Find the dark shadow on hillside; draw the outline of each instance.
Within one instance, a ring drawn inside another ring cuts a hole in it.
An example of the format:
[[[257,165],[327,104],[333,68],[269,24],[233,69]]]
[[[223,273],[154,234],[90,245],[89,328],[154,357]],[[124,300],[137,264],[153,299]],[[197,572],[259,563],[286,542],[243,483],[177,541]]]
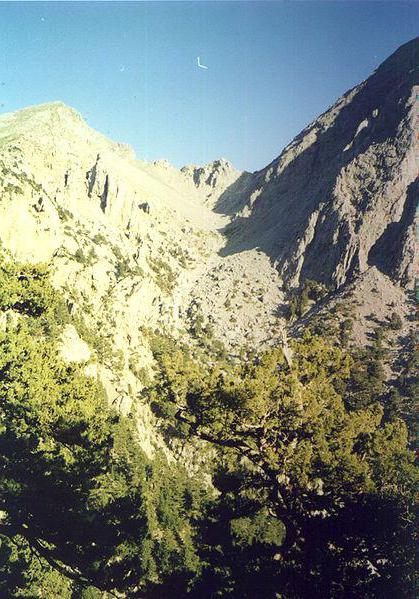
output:
[[[405,317],[409,322],[413,322],[418,320],[418,316],[417,310],[418,302],[415,289],[407,289],[406,293],[408,300],[409,305],[411,309],[409,314]]]
[[[254,175],[245,171],[240,177],[223,192],[217,201],[214,207],[214,212],[225,215],[231,216],[242,210],[248,202],[248,195],[249,189],[252,189],[252,183],[254,179]]]
[[[408,228],[414,223],[416,207],[418,202],[419,187],[418,180],[409,185],[407,192],[406,201],[402,216],[398,222],[390,223],[371,249],[368,256],[368,265],[375,266],[382,272],[390,277],[394,276],[402,261],[402,251]]]
[[[250,218],[238,217],[223,229],[228,241],[219,255],[226,256],[250,249],[258,248],[291,274],[294,267],[286,262],[295,254],[299,241],[304,234],[312,213],[322,205],[320,216],[324,218],[320,233],[319,218],[314,228],[313,237],[305,249],[302,278],[314,278],[328,284],[337,265],[342,262],[346,248],[346,240],[349,234],[348,227],[342,220],[335,226],[330,226],[336,218],[332,201],[336,180],[342,169],[366,151],[373,144],[380,144],[395,137],[400,123],[408,111],[407,101],[417,77],[415,69],[419,58],[419,38],[400,49],[382,64],[366,83],[361,85],[359,90],[349,104],[340,109],[333,124],[323,132],[318,121],[305,129],[293,140],[293,146],[311,132],[317,133],[317,140],[287,164],[280,174],[275,173],[278,159],[262,171],[256,173],[246,183],[243,197],[232,202],[229,193],[236,193],[244,181],[240,181],[237,188],[225,192],[217,204],[216,211],[231,214],[245,206],[252,192],[263,188],[261,195],[255,199]],[[375,192],[368,190],[367,183],[360,186],[359,197],[350,198],[361,216]],[[358,269],[358,256],[355,252],[348,270],[355,274]],[[359,124],[368,118],[368,126],[357,132]],[[268,168],[273,170],[269,180],[264,181]],[[386,167],[384,163],[382,170],[384,177]],[[333,239],[337,231],[337,242]]]

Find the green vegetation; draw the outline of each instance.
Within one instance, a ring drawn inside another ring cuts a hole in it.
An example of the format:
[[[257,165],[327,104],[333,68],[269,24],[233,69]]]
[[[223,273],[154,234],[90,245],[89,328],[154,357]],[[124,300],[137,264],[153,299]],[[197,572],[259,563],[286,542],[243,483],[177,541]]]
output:
[[[24,195],[24,187],[30,186],[32,190],[38,193],[44,192],[42,186],[24,172],[19,171],[17,162],[14,163],[14,170],[10,170],[1,159],[0,161],[0,166],[2,178],[7,176],[13,179],[13,183],[10,182],[5,185],[4,191],[12,194]]]
[[[69,316],[64,301],[50,285],[48,271],[46,266],[36,266],[17,263],[0,255],[0,311],[4,313],[10,310],[19,315],[33,318],[27,322],[27,326],[35,332],[44,328],[50,332],[55,331],[56,327],[69,321]],[[42,327],[38,325],[42,322]]]
[[[4,192],[13,195],[23,195],[24,193],[23,189],[19,186],[11,183],[8,183],[4,188]]]
[[[304,282],[300,288],[293,293],[289,303],[288,319],[292,321],[303,316],[306,312],[311,302],[317,303],[325,297],[329,291],[329,290],[325,284],[319,282],[307,279]]]
[[[418,422],[417,414],[419,413],[418,399],[419,397],[419,382],[418,378],[419,366],[419,349],[417,341],[417,336],[414,332],[409,338],[406,347],[407,358],[405,360],[399,376],[393,383],[385,397],[385,406],[387,415],[390,420],[398,417],[404,420],[407,424],[412,444],[417,447],[419,437]]]
[[[394,311],[389,319],[389,323],[388,325],[390,329],[397,331],[401,330],[403,326],[403,322],[400,316],[400,315],[395,312]]]
[[[57,334],[59,327],[54,318],[62,303],[50,285],[44,269],[19,265],[3,261],[0,270],[1,287],[0,312],[12,310],[17,319],[9,319],[0,335],[0,495],[1,523],[0,570],[2,574],[2,596],[55,596],[70,597],[77,586],[93,586],[103,590],[119,589],[129,592],[157,589],[164,579],[168,589],[187,582],[197,568],[198,559],[193,544],[193,519],[200,491],[193,493],[194,482],[189,480],[180,468],[173,469],[158,454],[151,462],[140,449],[132,421],[122,417],[109,408],[99,385],[83,373],[82,367],[63,363],[57,350]],[[59,595],[48,594],[50,588],[61,589]]]
[[[186,252],[179,246],[170,245],[169,248],[169,252],[172,257],[179,262],[180,266],[182,266],[182,268],[188,268],[192,261],[187,252]]]
[[[353,326],[354,322],[351,318],[345,318],[344,320],[340,322],[340,337],[341,343],[345,346],[347,346],[351,336],[353,330]]]
[[[73,213],[67,209],[62,207],[61,205],[57,204],[56,208],[59,216],[61,220],[65,222],[66,221],[73,219],[74,217]]]
[[[107,243],[107,239],[105,235],[101,233],[99,233],[94,236],[92,241],[96,244],[101,245],[105,244]]]
[[[352,358],[350,371],[350,375],[344,385],[346,405],[353,409],[363,408],[381,401],[384,390],[385,373],[383,363],[387,351],[384,347],[381,335],[381,329],[377,329],[378,335],[369,346],[352,351]]]
[[[214,358],[217,359],[225,359],[227,356],[226,348],[222,341],[214,337],[214,325],[210,322],[206,322],[202,312],[196,305],[192,310],[190,309],[188,314],[191,324],[189,330],[190,335],[196,340],[199,346],[198,354],[203,361]]]
[[[384,410],[382,361],[386,352],[381,328],[367,352],[353,355],[310,333],[294,344],[292,366],[287,364],[279,348],[234,363],[223,357],[199,360],[199,353],[169,339],[148,335],[158,366],[155,381],[143,393],[158,418],[163,433],[185,448],[198,447],[207,464],[194,476],[156,451],[152,458],[143,453],[133,417],[123,417],[108,406],[101,384],[84,373],[84,365],[63,363],[57,346],[62,326],[71,320],[61,296],[52,288],[45,267],[18,264],[2,256],[0,270],[0,597],[99,599],[106,592],[148,599],[183,597],[206,599],[217,597],[272,599],[414,597],[414,493],[418,478],[400,410]],[[406,397],[414,392],[415,360],[407,360],[398,392]],[[129,367],[140,375],[141,365],[132,360]],[[200,474],[211,471],[213,488]]]
[[[407,430],[402,420],[385,421],[382,405],[370,402],[364,407],[348,407],[347,394],[352,385],[354,361],[342,350],[328,346],[319,338],[308,335],[295,345],[292,369],[288,367],[280,350],[274,350],[250,362],[236,365],[215,364],[204,368],[179,351],[160,357],[160,383],[150,395],[154,411],[171,421],[171,426],[187,438],[194,436],[215,446],[219,455],[213,480],[220,494],[209,510],[203,529],[200,549],[206,565],[195,587],[202,596],[263,597],[370,597],[413,596],[413,502],[417,473],[413,465],[413,455],[407,448]]]
[[[154,272],[156,276],[156,283],[165,294],[170,295],[175,287],[176,279],[176,275],[168,263],[159,258],[155,259],[150,258],[148,261],[150,267]]]
[[[83,317],[76,314],[71,317],[70,321],[75,327],[81,338],[94,350],[95,350],[100,361],[106,364],[111,363],[115,358],[114,352],[110,338],[102,329],[98,330],[94,330],[87,325]]]
[[[149,372],[147,368],[141,365],[141,361],[137,355],[131,355],[129,359],[129,365],[128,363],[129,368],[134,375],[141,381],[143,385],[150,385],[151,381]]]
[[[81,248],[78,248],[75,253],[74,256],[75,260],[85,266],[92,266],[97,259],[97,256],[95,251],[94,248],[90,248],[90,249],[87,255],[85,254]]]
[[[143,276],[144,274],[143,270],[138,266],[132,267],[128,258],[124,257],[119,247],[117,246],[112,246],[112,250],[117,260],[115,270],[115,274],[118,281],[123,279],[128,276]]]

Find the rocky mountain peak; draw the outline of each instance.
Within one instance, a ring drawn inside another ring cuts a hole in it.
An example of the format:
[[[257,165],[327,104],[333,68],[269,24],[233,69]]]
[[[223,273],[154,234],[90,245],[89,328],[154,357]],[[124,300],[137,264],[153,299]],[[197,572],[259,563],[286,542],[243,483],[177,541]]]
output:
[[[247,198],[227,233],[229,241],[225,252],[237,252],[256,245],[269,255],[288,285],[297,286],[307,279],[313,279],[329,285],[340,286],[374,265],[396,282],[405,284],[413,281],[414,210],[419,164],[419,156],[415,146],[414,113],[415,101],[419,90],[418,37],[402,47],[381,65],[370,78],[346,93],[328,110],[298,135],[271,164],[256,174],[247,190]]]
[[[48,129],[50,132],[57,128],[62,127],[66,129],[70,126],[85,124],[82,117],[75,109],[69,107],[62,102],[57,101],[29,107],[17,111],[13,113],[7,113],[0,116],[0,135],[18,135],[27,134],[31,132],[38,134],[44,129]]]
[[[206,195],[207,202],[213,206],[221,195],[244,174],[238,170],[227,160],[223,158],[219,158],[202,166],[188,165],[183,167],[181,171],[188,179],[192,181],[196,188],[203,191]]]

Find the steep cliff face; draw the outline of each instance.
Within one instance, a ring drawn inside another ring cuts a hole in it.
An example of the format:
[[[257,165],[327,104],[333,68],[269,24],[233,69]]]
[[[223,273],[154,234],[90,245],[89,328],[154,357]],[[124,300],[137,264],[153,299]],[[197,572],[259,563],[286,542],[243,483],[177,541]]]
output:
[[[419,156],[417,140],[417,96],[419,92],[419,39],[415,39],[399,49],[379,67],[371,77],[344,95],[326,112],[309,126],[266,168],[254,174],[244,206],[226,231],[229,241],[223,251],[227,254],[258,246],[271,257],[288,286],[296,286],[306,279],[314,279],[338,287],[374,265],[395,282],[412,285],[414,268],[414,214],[417,197],[417,178],[419,170]]]

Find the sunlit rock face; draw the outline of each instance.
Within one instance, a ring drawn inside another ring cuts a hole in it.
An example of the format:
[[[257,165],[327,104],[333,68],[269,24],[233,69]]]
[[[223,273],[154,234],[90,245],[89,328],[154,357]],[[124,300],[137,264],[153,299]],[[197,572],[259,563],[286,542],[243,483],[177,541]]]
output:
[[[99,377],[111,403],[126,412],[135,404],[141,415],[138,420],[147,451],[160,441],[153,431],[152,414],[137,401],[153,363],[150,340],[155,332],[198,346],[209,340],[221,342],[229,353],[237,357],[242,347],[260,348],[285,338],[286,323],[284,316],[291,292],[309,279],[326,284],[331,292],[320,308],[325,312],[342,297],[356,298],[356,341],[366,343],[371,311],[384,320],[395,306],[406,325],[411,307],[406,291],[413,286],[415,254],[414,223],[418,189],[419,158],[414,121],[417,110],[419,41],[413,39],[385,61],[371,77],[347,93],[299,135],[266,168],[254,173],[240,172],[223,158],[202,166],[190,165],[177,169],[164,160],[147,163],[136,159],[131,148],[111,141],[90,128],[78,113],[58,101],[0,116],[0,242],[18,260],[48,263],[56,286],[64,293],[71,314],[81,316],[91,328],[110,342],[112,357],[69,329],[61,344],[67,360],[87,361],[90,374]]]
[[[291,285],[297,285],[308,278],[339,286],[373,265],[395,282],[412,286],[414,267],[414,215],[417,198],[417,180],[419,169],[415,121],[417,110],[419,54],[419,40],[415,39],[399,49],[378,68],[371,77],[345,94],[328,110],[299,134],[269,166],[255,174],[246,202],[231,228],[226,252],[241,250],[255,243],[272,258],[284,279]]]

